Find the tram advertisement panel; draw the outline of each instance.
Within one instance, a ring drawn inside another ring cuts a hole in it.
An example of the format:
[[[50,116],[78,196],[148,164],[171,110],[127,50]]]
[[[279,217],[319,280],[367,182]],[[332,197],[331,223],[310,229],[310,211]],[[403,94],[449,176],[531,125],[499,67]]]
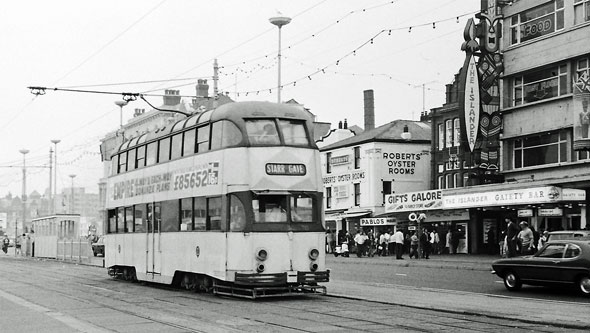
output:
[[[157,165],[124,174],[111,178],[107,190],[107,207],[123,206],[138,203],[153,201],[160,201],[187,196],[192,196],[196,193],[202,195],[221,194],[220,178],[221,162],[217,161],[201,162],[192,157],[172,163]]]

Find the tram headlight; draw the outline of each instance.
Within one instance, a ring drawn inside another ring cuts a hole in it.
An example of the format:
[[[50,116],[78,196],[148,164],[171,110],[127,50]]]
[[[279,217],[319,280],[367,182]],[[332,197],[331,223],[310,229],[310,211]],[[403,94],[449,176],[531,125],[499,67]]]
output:
[[[309,251],[309,258],[312,260],[316,260],[319,256],[319,250],[314,248]]]
[[[318,268],[318,264],[313,262],[310,265],[310,271],[315,272]]]
[[[268,255],[268,253],[266,249],[259,249],[258,251],[257,249],[256,256],[257,260],[261,261],[265,261],[267,259]]]
[[[265,265],[261,263],[259,263],[256,268],[256,271],[259,273],[263,272],[265,269]]]

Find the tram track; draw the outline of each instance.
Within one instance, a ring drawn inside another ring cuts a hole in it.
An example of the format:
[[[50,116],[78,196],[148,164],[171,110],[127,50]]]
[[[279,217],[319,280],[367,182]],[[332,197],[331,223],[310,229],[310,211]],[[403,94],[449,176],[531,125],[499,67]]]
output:
[[[254,301],[196,293],[181,289],[146,283],[139,284],[107,278],[85,269],[81,272],[77,270],[61,270],[62,283],[56,283],[55,266],[43,265],[35,265],[35,281],[24,281],[5,274],[0,274],[4,279],[23,286],[28,289],[39,288],[93,307],[106,309],[168,327],[189,332],[232,331],[244,331],[243,327],[232,325],[231,322],[250,324],[257,328],[272,331],[288,330],[302,332],[310,332],[315,330],[300,326],[301,322],[308,320],[316,325],[326,324],[339,329],[354,329],[365,332],[379,326],[379,331],[407,331],[424,332],[443,331],[454,332],[463,330],[485,332],[490,330],[490,326],[495,330],[517,331],[532,324],[524,321],[509,321],[486,314],[457,312],[445,310],[427,309],[341,295],[315,296],[299,296],[277,299],[263,299]],[[193,317],[190,308],[196,305],[204,309],[228,308],[241,309],[233,316],[218,320],[204,317]],[[551,324],[545,326],[535,323],[534,329],[539,331],[554,332],[568,328]],[[403,322],[390,317],[412,318],[414,320]],[[25,274],[28,263],[23,262],[23,266],[17,270]],[[49,280],[53,283],[48,285],[38,282]],[[256,308],[242,305],[256,303]],[[120,305],[112,305],[116,301]]]

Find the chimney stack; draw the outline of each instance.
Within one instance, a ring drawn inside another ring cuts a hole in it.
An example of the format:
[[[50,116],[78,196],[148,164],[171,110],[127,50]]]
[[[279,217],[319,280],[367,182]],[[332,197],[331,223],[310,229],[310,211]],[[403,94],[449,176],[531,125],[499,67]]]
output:
[[[198,79],[198,82],[196,88],[196,97],[199,98],[199,97],[206,98],[208,97],[208,90],[209,86],[206,79]]]
[[[364,129],[365,131],[375,129],[374,101],[374,94],[373,90],[364,90]]]
[[[167,89],[163,98],[164,101],[164,105],[171,106],[177,105],[180,104],[181,97],[180,96],[180,91],[178,90],[169,90]]]

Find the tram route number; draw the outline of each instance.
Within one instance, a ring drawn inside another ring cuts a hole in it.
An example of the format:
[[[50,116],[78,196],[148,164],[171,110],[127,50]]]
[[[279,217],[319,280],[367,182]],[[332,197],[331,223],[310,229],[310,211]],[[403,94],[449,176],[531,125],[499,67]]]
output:
[[[191,188],[200,187],[204,187],[208,185],[208,170],[202,170],[198,171],[190,172],[178,175],[175,175],[174,179],[173,190],[181,190]]]

